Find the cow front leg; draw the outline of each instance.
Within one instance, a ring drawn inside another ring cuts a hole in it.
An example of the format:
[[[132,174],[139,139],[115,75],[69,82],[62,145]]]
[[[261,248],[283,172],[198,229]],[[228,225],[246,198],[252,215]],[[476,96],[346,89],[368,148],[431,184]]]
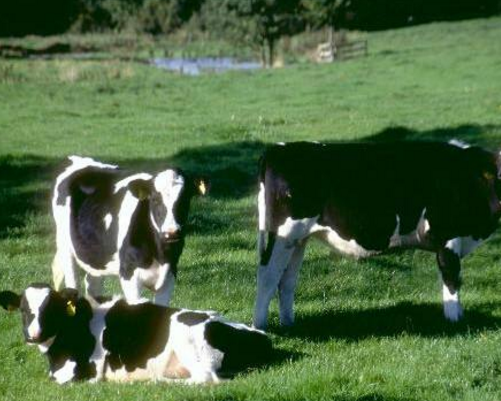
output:
[[[279,293],[280,319],[281,325],[290,326],[294,323],[294,313],[293,309],[294,299],[294,295],[300,268],[302,264],[306,245],[306,240],[296,245],[296,246],[293,252],[288,265],[279,282]]]
[[[443,308],[446,319],[452,322],[456,322],[461,319],[463,312],[460,302],[459,295],[459,290],[461,285],[460,268],[460,251],[451,240],[444,249],[442,249],[437,252],[437,261],[441,274],[442,282]]]
[[[270,303],[277,289],[282,276],[288,265],[295,248],[286,238],[278,237],[273,241],[269,241],[267,245],[270,249],[267,249],[265,253],[270,256],[268,260],[261,260],[257,275],[257,291],[254,315],[254,326],[259,329],[265,329],[267,325],[268,311]]]
[[[134,304],[138,303],[142,301],[141,295],[142,283],[140,276],[139,269],[136,268],[130,276],[131,277],[120,276],[120,281],[123,292],[127,302],[130,304]]]
[[[173,273],[172,269],[169,264],[164,264],[159,267],[159,276],[157,282],[155,286],[155,296],[154,300],[155,304],[163,306],[168,306],[170,302],[174,288],[175,282],[175,277]]]

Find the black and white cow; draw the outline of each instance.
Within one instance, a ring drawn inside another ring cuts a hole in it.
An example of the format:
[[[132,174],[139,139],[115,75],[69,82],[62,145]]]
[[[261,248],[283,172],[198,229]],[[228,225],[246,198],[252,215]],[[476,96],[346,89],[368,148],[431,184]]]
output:
[[[27,343],[36,345],[49,361],[50,377],[60,384],[81,380],[99,381],[178,380],[188,383],[214,383],[252,366],[257,366],[269,359],[272,348],[270,339],[262,332],[241,324],[229,322],[211,311],[197,311],[164,307],[148,302],[131,305],[122,300],[115,299],[99,305],[92,300],[80,297],[75,289],[65,289],[58,293],[45,284],[32,284],[20,295],[10,291],[0,292],[0,305],[7,310],[20,310],[22,316],[23,332]]]
[[[63,279],[67,288],[78,288],[77,276],[74,266],[75,261],[86,273],[86,289],[88,294],[98,299],[102,294],[102,276],[118,275],[127,301],[131,303],[139,302],[143,286],[155,291],[155,303],[168,305],[173,289],[177,266],[184,244],[184,233],[191,197],[198,193],[205,193],[205,184],[201,179],[191,180],[180,169],[168,169],[155,175],[144,173],[128,175],[115,165],[105,164],[86,157],[70,156],[70,164],[57,178],[52,201],[53,216],[56,224],[56,244],[57,248],[52,267],[55,288],[60,289]]]
[[[496,229],[501,212],[500,156],[473,146],[423,142],[325,144],[300,142],[273,146],[266,150],[260,162],[259,223],[259,236],[258,243],[260,262],[257,278],[257,295],[254,318],[255,327],[262,328],[266,327],[270,302],[278,288],[281,325],[291,325],[294,319],[293,310],[294,292],[307,241],[310,236],[318,237],[343,254],[366,258],[390,248],[418,248],[436,253],[443,284],[443,301],[445,317],[451,321],[458,321],[463,314],[459,299],[460,275],[460,259],[469,253]]]

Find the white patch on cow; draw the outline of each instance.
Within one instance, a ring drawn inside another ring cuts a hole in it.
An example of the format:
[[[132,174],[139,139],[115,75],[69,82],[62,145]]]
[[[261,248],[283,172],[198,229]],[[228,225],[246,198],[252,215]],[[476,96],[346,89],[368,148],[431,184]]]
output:
[[[444,314],[447,320],[453,322],[457,322],[461,318],[463,313],[461,305],[459,299],[459,293],[457,290],[453,295],[444,283],[442,288],[443,296],[443,304]]]
[[[467,237],[462,237],[461,240],[461,257],[465,257],[466,256],[478,247],[482,242],[482,240],[475,240],[473,237],[469,236]]]
[[[265,187],[264,183],[260,181],[260,188],[258,196],[258,255],[261,256],[265,249],[266,237],[265,239],[266,231],[266,222],[267,218],[266,213],[266,206]]]
[[[446,242],[445,248],[449,249],[455,253],[460,259],[466,256],[479,246],[482,242],[482,240],[476,240],[469,236],[467,237],[458,237],[450,240]]]
[[[105,229],[108,231],[112,223],[113,219],[112,215],[109,213],[105,215],[104,220]]]
[[[449,249],[450,250],[456,254],[457,256],[461,257],[461,238],[458,237],[450,240],[446,242],[445,248]]]
[[[32,321],[27,329],[28,336],[32,339],[37,339],[41,334],[42,330],[39,319],[41,310],[40,309],[42,305],[46,300],[50,293],[50,288],[38,288],[30,287],[25,290],[25,295],[30,311],[34,316]]]
[[[221,366],[224,355],[222,352],[212,347],[206,340],[204,335],[207,322],[191,326],[179,322],[177,317],[184,312],[181,311],[171,317],[171,333],[169,339],[172,349],[177,355],[181,364],[190,372],[190,377],[186,382],[190,384],[205,383],[217,383],[220,381],[216,372]]]
[[[321,227],[317,225],[319,215],[315,217],[300,219],[293,219],[288,216],[283,224],[278,227],[277,234],[280,237],[284,238],[288,244],[293,245],[298,241],[303,239],[307,237],[314,231],[313,228]]]
[[[151,179],[152,179],[152,175],[151,175],[147,173],[139,173],[132,175],[125,178],[117,182],[114,187],[114,193],[118,193],[121,189],[126,188],[132,181],[139,180],[143,180],[147,181]]]
[[[162,200],[167,211],[165,219],[158,227],[152,215],[151,218],[152,222],[160,233],[167,238],[169,238],[169,234],[175,233],[181,229],[180,225],[176,222],[174,214],[174,205],[178,200],[185,183],[184,178],[173,170],[165,170],[157,175],[154,180],[155,189],[161,194]]]
[[[53,373],[52,372],[52,376],[58,384],[63,384],[71,380],[75,375],[74,371],[77,364],[73,361],[69,360],[67,360],[65,364],[60,369]]]
[[[469,144],[465,142],[454,138],[454,139],[449,140],[449,144],[460,148],[462,149],[466,149],[470,147],[470,145]]]

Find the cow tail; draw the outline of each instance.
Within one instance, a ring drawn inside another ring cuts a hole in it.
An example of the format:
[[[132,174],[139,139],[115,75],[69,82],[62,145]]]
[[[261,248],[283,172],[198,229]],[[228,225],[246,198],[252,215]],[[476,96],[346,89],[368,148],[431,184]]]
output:
[[[259,182],[258,205],[258,237],[257,241],[258,247],[258,258],[261,260],[265,251],[266,247],[267,221],[266,200],[265,187],[266,189],[265,176],[266,167],[265,164],[264,157],[261,157],[259,164]]]

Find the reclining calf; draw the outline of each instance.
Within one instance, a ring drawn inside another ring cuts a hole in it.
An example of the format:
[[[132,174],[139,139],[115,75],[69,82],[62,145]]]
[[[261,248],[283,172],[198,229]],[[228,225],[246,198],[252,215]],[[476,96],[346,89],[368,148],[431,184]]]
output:
[[[0,305],[6,310],[21,310],[24,335],[27,343],[38,345],[40,351],[48,357],[51,377],[59,384],[80,380],[106,380],[121,381],[144,380],[183,380],[188,383],[218,382],[221,378],[262,362],[270,356],[271,342],[264,333],[241,324],[228,322],[213,312],[195,311],[163,307],[149,302],[130,305],[123,300],[116,299],[100,305],[91,300],[80,297],[75,289],[66,289],[58,293],[45,284],[32,284],[20,295],[10,291],[0,292]]]
[[[102,276],[118,275],[126,300],[131,303],[141,300],[141,287],[146,287],[155,292],[155,302],[162,305],[168,305],[173,290],[178,262],[184,246],[184,232],[191,198],[198,193],[205,194],[205,183],[200,179],[190,179],[180,169],[168,169],[157,174],[139,173],[128,175],[117,166],[98,162],[90,158],[70,156],[71,164],[57,177],[52,202],[53,215],[56,225],[56,244],[57,248],[52,267],[55,287],[60,289],[63,279],[67,288],[78,288],[77,276],[74,267],[74,261],[86,272],[86,292],[97,299],[102,295]]]

